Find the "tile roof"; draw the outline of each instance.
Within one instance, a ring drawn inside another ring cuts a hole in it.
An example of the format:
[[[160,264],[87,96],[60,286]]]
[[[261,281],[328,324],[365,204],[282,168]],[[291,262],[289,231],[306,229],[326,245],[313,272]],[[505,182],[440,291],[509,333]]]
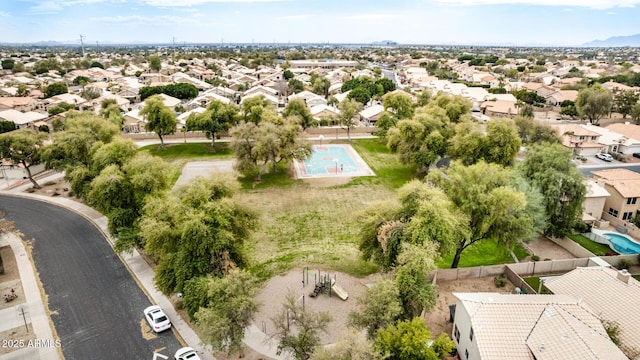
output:
[[[640,197],[640,174],[627,169],[619,168],[615,169],[610,169],[591,172],[595,178],[602,178],[611,186],[625,198]]]
[[[470,315],[476,343],[482,359],[500,360],[535,359],[627,359],[624,355],[610,340],[604,328],[591,309],[582,301],[572,296],[560,295],[520,295],[493,293],[454,293]]]
[[[588,267],[584,268],[578,268],[561,276],[555,277],[545,281],[545,286],[556,294],[572,295],[583,300],[603,319],[618,323],[620,330],[619,337],[623,345],[640,350],[640,282],[631,277],[626,281],[618,279],[619,272],[611,268],[599,267]]]

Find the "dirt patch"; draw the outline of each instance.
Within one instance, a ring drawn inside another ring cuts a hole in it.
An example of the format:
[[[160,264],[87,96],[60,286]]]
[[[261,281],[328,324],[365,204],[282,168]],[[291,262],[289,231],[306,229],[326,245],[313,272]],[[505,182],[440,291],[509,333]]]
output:
[[[515,286],[508,281],[506,287],[497,288],[494,283],[493,277],[478,278],[450,281],[442,282],[438,284],[438,295],[434,309],[430,312],[424,315],[424,319],[431,330],[432,336],[436,337],[440,333],[444,332],[451,335],[452,329],[452,324],[449,320],[449,305],[456,304],[456,299],[452,294],[456,292],[487,292],[510,293],[514,292]]]
[[[368,284],[372,284],[379,275],[374,275],[360,279],[341,273],[332,272],[328,274],[335,279],[337,284],[348,293],[348,299],[344,301],[340,299],[334,294],[330,297],[326,294],[321,294],[314,298],[310,298],[309,294],[314,290],[314,281],[318,276],[318,270],[309,270],[304,279],[310,282],[302,287],[303,269],[296,269],[284,275],[276,275],[264,284],[257,298],[262,303],[254,319],[254,324],[261,329],[266,328],[266,335],[272,335],[274,331],[274,325],[271,319],[279,313],[289,291],[293,291],[301,306],[304,294],[305,310],[316,312],[324,311],[332,315],[332,319],[327,328],[327,332],[321,334],[322,344],[334,343],[339,339],[341,332],[346,326],[349,312],[356,311],[356,299],[365,289]],[[321,270],[321,277],[328,273]]]
[[[2,256],[4,269],[5,271],[3,275],[0,275],[0,310],[14,306],[25,302],[25,296],[22,287],[15,257],[13,252],[10,246],[5,246],[0,249],[0,255]],[[12,288],[18,297],[9,302],[4,301],[5,295],[11,294]]]
[[[522,244],[530,251],[531,255],[520,261],[525,262],[530,261],[531,256],[535,255],[539,256],[540,260],[553,259],[572,259],[576,257],[568,251],[563,248],[552,241],[548,239],[543,237],[529,243]]]
[[[33,193],[46,196],[55,197],[60,197],[69,198],[76,201],[81,202],[80,200],[71,195],[72,194],[70,186],[68,182],[63,178],[59,178],[61,179],[43,182],[38,184],[42,187],[39,189],[30,188],[25,192]]]
[[[323,178],[319,178],[303,179],[303,182],[311,187],[320,187],[318,188],[338,186],[347,184],[353,179],[350,177],[327,177]]]
[[[28,324],[28,331],[24,325],[20,326],[1,332],[0,333],[0,338],[5,346],[0,347],[0,355],[8,354],[8,353],[28,347],[29,341],[32,340],[36,340],[36,336],[31,325],[32,324]]]

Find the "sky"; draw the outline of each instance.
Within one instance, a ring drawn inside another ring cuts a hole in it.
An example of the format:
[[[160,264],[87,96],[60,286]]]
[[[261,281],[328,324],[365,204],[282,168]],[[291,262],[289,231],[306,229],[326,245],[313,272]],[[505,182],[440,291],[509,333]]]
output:
[[[85,44],[108,43],[235,43],[367,43],[384,40],[392,40],[402,44],[489,44],[526,46],[535,45],[549,45],[572,46],[607,37],[640,34],[640,0],[0,0],[0,43],[19,43],[45,41],[80,43],[80,35],[84,36]]]

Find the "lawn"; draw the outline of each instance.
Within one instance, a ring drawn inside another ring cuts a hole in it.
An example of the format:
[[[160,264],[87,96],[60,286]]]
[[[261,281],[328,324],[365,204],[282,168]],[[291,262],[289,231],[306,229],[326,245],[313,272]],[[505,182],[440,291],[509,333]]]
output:
[[[580,234],[569,234],[568,237],[592,253],[597,256],[604,256],[608,253],[612,253],[612,249],[609,246],[597,243]]]
[[[222,143],[220,142],[214,143],[214,147],[211,147],[211,142],[205,143],[193,143],[171,144],[166,144],[164,149],[160,149],[158,144],[149,145],[138,149],[141,151],[147,151],[152,155],[160,157],[167,161],[172,162],[176,160],[195,160],[218,159],[231,159],[233,155],[231,149],[228,148],[228,143]]]
[[[514,260],[506,247],[498,243],[497,240],[489,239],[476,242],[463,251],[460,258],[459,267],[465,267],[484,266],[511,263],[514,263]],[[454,255],[454,253],[442,257],[437,263],[439,268],[450,268]],[[514,252],[518,258],[520,260],[530,255],[525,248],[517,244],[514,248]]]
[[[285,167],[279,167],[277,174],[264,174],[260,182],[255,181],[256,176],[247,176],[239,179],[243,189],[237,194],[238,200],[259,214],[259,223],[245,249],[250,260],[252,272],[264,279],[296,267],[308,266],[347,273],[356,276],[365,276],[379,270],[377,266],[361,260],[358,248],[359,212],[371,205],[381,201],[396,201],[396,189],[414,177],[415,167],[401,164],[396,156],[387,149],[384,141],[377,139],[354,139],[352,145],[377,175],[372,177],[356,177],[345,183],[333,184],[329,181],[320,179],[300,180],[293,179]],[[233,156],[225,143],[217,143],[213,149],[206,143],[169,144],[165,150],[158,150],[156,144],[142,149],[176,164],[191,160],[216,159],[229,159]],[[482,241],[465,250],[462,255],[460,266],[489,265],[514,262],[509,253],[494,241]],[[447,269],[450,265],[453,254],[440,261],[439,266]],[[522,258],[528,255],[522,247],[517,247],[515,251],[518,257]]]
[[[540,284],[540,277],[528,277],[523,279],[526,283],[532,287],[535,291],[538,291]],[[542,286],[540,294],[548,294],[552,293],[545,287],[547,286]],[[551,275],[546,275],[549,276]]]

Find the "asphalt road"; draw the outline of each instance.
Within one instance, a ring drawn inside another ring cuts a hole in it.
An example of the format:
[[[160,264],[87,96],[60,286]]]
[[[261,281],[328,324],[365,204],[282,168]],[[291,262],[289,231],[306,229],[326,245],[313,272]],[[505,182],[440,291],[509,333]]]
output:
[[[597,171],[615,168],[625,168],[629,170],[633,171],[640,174],[640,164],[635,165],[625,164],[617,164],[615,165],[592,166],[584,167],[577,167],[582,173],[585,177],[593,177],[591,171]]]
[[[15,227],[23,233],[26,240],[33,239],[33,258],[47,296],[55,329],[61,341],[61,348],[66,360],[103,359],[152,359],[154,350],[164,349],[163,354],[171,354],[181,346],[171,330],[156,335],[151,333],[141,311],[152,303],[140,288],[121,260],[114,252],[101,233],[94,225],[78,214],[57,206],[35,200],[4,196],[0,196],[0,207],[6,214],[6,218],[15,222]]]

